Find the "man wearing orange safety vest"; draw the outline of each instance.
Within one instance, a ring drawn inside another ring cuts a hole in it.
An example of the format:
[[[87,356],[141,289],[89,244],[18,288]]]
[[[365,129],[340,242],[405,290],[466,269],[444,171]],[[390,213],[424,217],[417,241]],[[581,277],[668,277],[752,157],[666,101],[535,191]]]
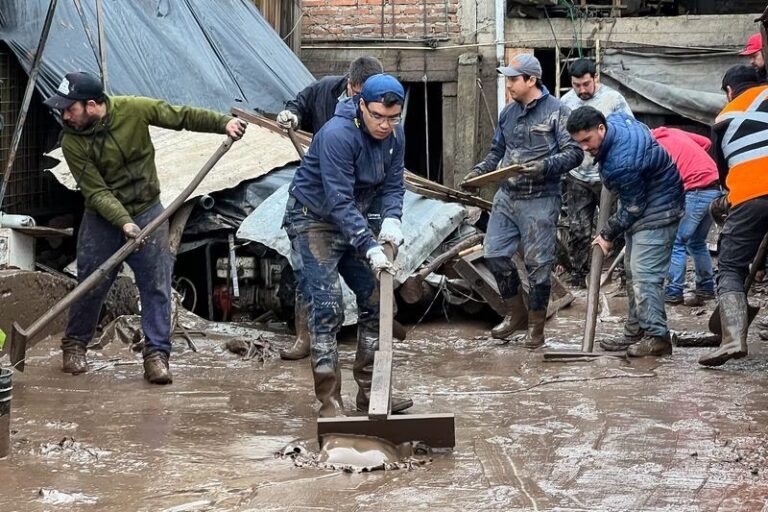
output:
[[[713,128],[713,156],[717,163],[721,183],[728,191],[727,199],[730,206],[718,243],[718,260],[719,272],[717,283],[722,331],[721,345],[718,350],[700,358],[699,363],[706,366],[719,366],[731,359],[741,358],[747,356],[747,333],[748,327],[747,300],[744,285],[751,264],[762,240],[768,230],[768,85],[764,85],[755,69],[748,66],[736,66],[728,70],[723,78],[722,87],[730,101],[719,114]]]

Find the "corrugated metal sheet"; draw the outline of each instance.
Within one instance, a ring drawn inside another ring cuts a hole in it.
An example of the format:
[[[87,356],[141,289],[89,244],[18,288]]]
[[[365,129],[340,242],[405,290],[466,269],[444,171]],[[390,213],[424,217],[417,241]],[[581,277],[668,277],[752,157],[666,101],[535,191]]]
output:
[[[197,196],[235,187],[245,180],[255,178],[298,159],[295,149],[288,139],[256,125],[249,125],[244,138],[235,143],[203,181],[192,196]],[[178,195],[224,140],[224,136],[219,134],[201,133],[185,131],[179,132],[151,126],[150,130],[156,151],[156,162],[161,188],[161,200],[164,205],[168,204]],[[61,161],[59,165],[50,170],[59,182],[72,190],[77,190],[77,185],[64,159],[60,147],[48,155]]]
[[[461,223],[467,215],[467,211],[462,205],[430,199],[407,191],[404,199],[402,223],[402,228],[405,241],[399,252],[395,265],[397,269],[395,280],[400,283],[404,282],[425,260]],[[288,198],[288,184],[276,191],[245,219],[237,233],[238,238],[257,242],[271,248],[290,260],[290,241],[281,225]],[[357,319],[357,309],[354,295],[342,279],[344,298],[345,318],[344,325],[353,325]]]

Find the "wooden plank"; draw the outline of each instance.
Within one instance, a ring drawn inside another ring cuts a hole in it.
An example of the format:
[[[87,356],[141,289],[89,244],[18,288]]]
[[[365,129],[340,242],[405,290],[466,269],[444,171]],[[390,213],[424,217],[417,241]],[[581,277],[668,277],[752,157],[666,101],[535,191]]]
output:
[[[466,181],[465,184],[474,187],[480,187],[491,184],[497,183],[519,174],[520,169],[524,166],[521,165],[512,165],[486,173]]]
[[[455,446],[455,419],[452,413],[418,415],[414,414],[402,415],[391,415],[382,420],[372,420],[365,416],[351,417],[317,418],[318,439],[322,445],[323,436],[342,434],[375,436],[397,444],[412,441],[421,441],[434,448],[447,448]]]
[[[393,298],[394,278],[393,274],[386,272],[381,272],[379,279],[380,303],[380,317],[379,346],[378,351],[392,351],[392,330],[394,313],[393,304]],[[394,262],[394,250],[390,243],[383,244],[384,252],[390,261]]]
[[[375,353],[368,416],[371,419],[386,419],[390,412],[392,373],[392,361],[393,355],[391,351],[385,351],[379,350]]]

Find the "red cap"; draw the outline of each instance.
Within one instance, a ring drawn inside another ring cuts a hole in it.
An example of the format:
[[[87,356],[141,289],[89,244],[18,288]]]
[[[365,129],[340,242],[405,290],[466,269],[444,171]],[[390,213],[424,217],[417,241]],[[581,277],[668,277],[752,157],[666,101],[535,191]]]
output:
[[[745,56],[749,56],[762,50],[762,38],[760,33],[757,33],[750,36],[745,47],[738,55]]]

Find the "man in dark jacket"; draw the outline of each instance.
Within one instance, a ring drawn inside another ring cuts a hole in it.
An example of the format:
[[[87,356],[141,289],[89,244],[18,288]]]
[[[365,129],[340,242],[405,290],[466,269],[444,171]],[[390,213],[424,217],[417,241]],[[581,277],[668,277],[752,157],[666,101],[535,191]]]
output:
[[[623,112],[605,116],[593,107],[585,106],[574,110],[568,121],[568,130],[585,151],[589,152],[600,165],[600,175],[603,185],[619,197],[618,208],[593,242],[607,255],[616,239],[623,235],[626,241],[625,264],[629,311],[623,340],[603,341],[600,345],[607,350],[627,350],[628,355],[634,357],[671,354],[672,347],[666,320],[663,285],[669,266],[673,244],[684,205],[683,185],[678,171],[670,156],[655,140],[646,126]]]
[[[506,78],[506,88],[513,101],[502,110],[489,153],[464,179],[469,179],[511,164],[525,164],[519,174],[503,182],[495,196],[485,240],[484,254],[487,263],[494,275],[507,312],[504,320],[490,331],[495,338],[506,339],[518,330],[528,329],[523,345],[529,349],[544,345],[544,328],[551,287],[551,271],[555,259],[556,231],[561,201],[560,177],[581,163],[583,154],[564,127],[570,110],[548,92],[541,82],[541,65],[533,55],[520,54],[514,57],[508,66],[498,69]],[[521,243],[530,286],[527,310],[520,291],[520,280],[512,258]]]
[[[245,126],[239,120],[207,110],[181,106],[172,106],[160,100],[140,97],[106,96],[98,79],[90,74],[80,72],[67,74],[54,95],[45,101],[46,106],[60,111],[64,125],[61,147],[69,168],[85,199],[85,211],[78,234],[77,254],[78,280],[83,281],[124,244],[127,238],[136,238],[142,229],[162,213],[159,184],[154,158],[155,154],[149,131],[150,125],[173,129],[226,134],[237,140],[244,134]],[[167,384],[172,382],[168,361],[170,352],[172,256],[168,246],[168,222],[143,241],[144,245],[128,257],[127,262],[134,272],[142,306],[142,327],[145,335],[144,376],[150,383]],[[99,285],[70,307],[68,323],[62,343],[64,372],[78,374],[87,371],[86,348],[94,333],[103,302],[116,276],[116,269]]]
[[[358,307],[358,342],[353,374],[359,387],[356,403],[358,409],[366,411],[369,405],[374,353],[378,347],[379,321],[379,298],[377,276],[382,271],[391,272],[393,267],[383,251],[382,243],[388,242],[398,246],[404,241],[400,226],[404,190],[404,133],[400,124],[404,93],[402,86],[393,76],[379,74],[369,78],[362,87],[361,94],[337,105],[335,115],[315,136],[289,188],[289,198],[284,219],[284,226],[291,242],[291,258],[299,287],[309,306],[309,327],[311,342],[311,358],[316,397],[321,402],[320,417],[343,415],[341,380],[336,338],[343,321],[342,293],[339,278],[340,274],[355,294]],[[373,234],[366,217],[375,203],[383,220],[378,237]]]
[[[362,56],[351,62],[347,74],[343,76],[327,76],[309,85],[298,94],[295,99],[286,102],[286,109],[278,114],[276,120],[281,127],[299,129],[312,133],[317,133],[326,122],[333,117],[337,103],[359,94],[363,84],[370,76],[383,73],[383,68],[378,59],[370,56]]]
[[[351,62],[348,72],[345,76],[329,76],[318,80],[301,91],[294,100],[288,101],[285,110],[279,113],[276,120],[284,129],[301,127],[301,129],[316,134],[326,122],[333,117],[337,104],[359,93],[364,82],[372,75],[383,73],[382,65],[375,57],[363,56]],[[292,347],[280,351],[281,359],[296,360],[308,357],[310,350],[310,340],[307,328],[307,303],[297,290],[295,301],[295,326],[297,337]]]
[[[700,358],[699,363],[706,366],[719,366],[731,360],[747,356],[748,306],[744,284],[761,242],[768,232],[768,143],[766,117],[768,113],[768,89],[759,73],[747,66],[736,66],[726,72],[721,85],[730,100],[717,117],[712,131],[713,155],[717,164],[721,183],[727,190],[727,202],[730,206],[718,243],[718,266],[717,289],[722,335],[721,345],[719,349]]]

